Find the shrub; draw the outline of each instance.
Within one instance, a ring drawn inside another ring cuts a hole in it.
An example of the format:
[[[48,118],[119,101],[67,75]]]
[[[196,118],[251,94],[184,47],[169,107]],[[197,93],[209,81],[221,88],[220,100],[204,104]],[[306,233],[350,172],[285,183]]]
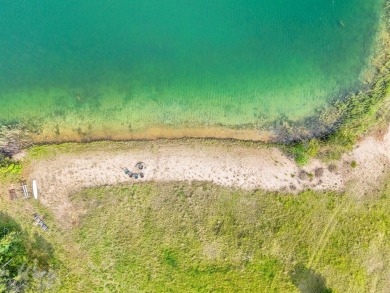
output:
[[[0,212],[0,244],[0,292],[23,292],[27,290],[34,292],[42,291],[49,288],[53,284],[55,277],[50,265],[54,260],[50,246],[43,238],[35,234],[33,239],[27,235],[15,221],[5,213]]]
[[[20,174],[22,169],[22,167],[20,163],[2,155],[0,155],[0,174]]]
[[[309,157],[313,157],[317,156],[318,153],[320,149],[320,144],[319,140],[314,138],[310,140],[307,147],[307,151],[306,151]]]
[[[299,166],[303,166],[307,164],[310,158],[316,157],[320,149],[320,141],[317,139],[312,139],[308,142],[300,142],[290,147],[289,151],[293,156],[296,162]]]

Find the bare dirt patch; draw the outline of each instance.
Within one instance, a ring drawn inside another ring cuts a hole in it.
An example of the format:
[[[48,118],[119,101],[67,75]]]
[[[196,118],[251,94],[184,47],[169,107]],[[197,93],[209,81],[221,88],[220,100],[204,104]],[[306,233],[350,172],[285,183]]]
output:
[[[76,219],[75,210],[69,200],[70,195],[83,189],[98,186],[125,184],[132,184],[145,181],[208,181],[219,185],[237,187],[245,189],[262,189],[270,191],[289,191],[298,192],[305,189],[342,191],[346,189],[353,189],[358,196],[362,196],[374,188],[383,177],[390,164],[390,131],[379,140],[374,137],[369,137],[359,143],[354,150],[343,156],[342,160],[329,166],[317,160],[313,160],[301,170],[294,161],[275,148],[258,148],[246,147],[233,144],[216,145],[198,144],[194,142],[186,143],[174,141],[161,143],[157,142],[144,142],[133,148],[108,150],[103,148],[99,150],[94,149],[75,153],[63,153],[50,158],[34,160],[26,170],[26,177],[37,180],[42,203],[52,208],[58,217],[70,223]],[[145,163],[147,167],[144,171],[145,178],[133,179],[124,173],[122,167],[133,169],[135,164],[140,161]],[[350,161],[356,161],[356,168],[351,168]]]

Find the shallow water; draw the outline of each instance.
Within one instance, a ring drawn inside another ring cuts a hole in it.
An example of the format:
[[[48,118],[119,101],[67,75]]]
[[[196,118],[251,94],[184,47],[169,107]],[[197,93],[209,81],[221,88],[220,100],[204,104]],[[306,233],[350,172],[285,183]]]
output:
[[[67,1],[45,0],[0,0],[0,120],[6,122],[22,120],[43,125],[58,136],[65,129],[80,133],[88,131],[92,137],[100,130],[106,133],[142,131],[155,126],[184,127],[219,126],[255,128],[265,121],[271,121],[282,115],[294,120],[313,114],[315,109],[325,105],[329,99],[342,96],[349,91],[359,88],[371,54],[381,14],[383,0],[260,0],[222,1],[190,0],[186,1],[172,0],[119,0],[115,1],[101,0]]]

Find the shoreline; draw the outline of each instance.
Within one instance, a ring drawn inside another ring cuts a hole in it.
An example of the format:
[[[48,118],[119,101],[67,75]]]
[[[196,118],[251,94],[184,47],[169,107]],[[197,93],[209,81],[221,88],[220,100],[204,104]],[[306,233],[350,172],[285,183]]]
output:
[[[196,126],[179,125],[175,126],[165,125],[154,125],[133,129],[130,124],[126,125],[127,121],[102,121],[98,122],[90,119],[82,120],[77,123],[73,120],[63,121],[56,119],[49,121],[35,121],[31,119],[8,123],[3,120],[3,126],[20,127],[27,131],[32,143],[39,144],[46,144],[70,142],[86,142],[106,140],[118,141],[139,140],[200,138],[210,139],[253,141],[267,143],[274,143],[291,144],[316,138],[326,143],[330,137],[340,135],[340,129],[347,127],[351,124],[363,124],[368,112],[381,108],[390,98],[388,94],[390,85],[390,62],[388,58],[390,54],[390,24],[386,21],[390,14],[390,7],[385,6],[382,18],[379,22],[378,29],[375,40],[372,45],[372,55],[367,59],[368,66],[362,71],[360,79],[364,80],[361,88],[329,101],[327,105],[315,110],[313,114],[294,121],[281,117],[267,121],[258,121],[257,124]],[[368,129],[365,124],[360,131],[359,136]]]
[[[326,143],[329,137],[336,136],[345,128],[351,124],[360,125],[364,123],[368,115],[375,116],[376,114],[369,111],[379,111],[384,112],[384,108],[388,108],[390,80],[390,60],[381,66],[382,67],[370,87],[364,91],[356,93],[352,92],[342,99],[333,101],[314,115],[295,121],[286,120],[282,118],[272,122],[265,123],[266,127],[246,126],[235,127],[223,126],[191,127],[179,126],[175,127],[165,126],[152,126],[137,130],[130,130],[126,127],[112,127],[108,125],[98,125],[99,129],[91,129],[90,124],[85,123],[83,128],[74,128],[70,127],[61,129],[61,134],[56,133],[58,125],[51,125],[39,126],[40,130],[30,129],[30,137],[34,144],[53,144],[72,142],[89,142],[106,140],[117,141],[174,139],[209,139],[249,141],[265,143],[288,144],[317,138]],[[371,125],[363,125],[358,136],[365,132]],[[29,128],[28,124],[22,124],[25,128]],[[385,113],[378,118],[389,115]],[[390,55],[390,45],[388,49]]]
[[[180,128],[166,127],[162,126],[160,127],[150,127],[138,132],[109,133],[109,131],[105,130],[96,131],[93,135],[83,131],[77,132],[74,130],[62,130],[61,138],[46,130],[43,130],[41,134],[32,134],[32,141],[37,144],[54,144],[72,142],[83,142],[106,141],[130,141],[134,140],[139,141],[147,140],[170,139],[185,139],[189,138],[200,139],[212,139],[227,140],[231,139],[235,140],[261,142],[269,142],[272,138],[272,134],[267,131],[260,131],[253,129],[236,129],[224,127],[218,127]]]
[[[30,119],[30,129],[21,123],[12,129],[0,124],[0,163],[8,162],[8,167],[18,166],[17,172],[0,172],[0,201],[3,205],[5,224],[9,224],[25,238],[31,257],[26,258],[27,269],[42,265],[45,275],[39,284],[49,281],[47,288],[59,291],[118,290],[161,288],[190,288],[230,288],[232,279],[242,280],[244,290],[252,279],[256,281],[252,287],[276,288],[301,290],[314,287],[326,290],[356,291],[363,287],[372,291],[385,290],[389,268],[390,249],[385,240],[389,225],[386,212],[389,208],[390,162],[390,30],[385,30],[388,46],[370,61],[382,60],[374,76],[367,70],[362,78],[375,78],[363,92],[349,94],[309,117],[294,121],[279,119],[273,123],[249,124],[211,127],[157,126],[133,129],[118,119],[94,121],[82,118],[69,123],[48,117],[36,123]],[[32,214],[50,228],[48,233],[33,225]],[[24,199],[20,185],[27,183],[30,199]],[[32,181],[38,185],[38,201],[32,195]],[[126,272],[132,272],[133,282],[127,282]],[[19,200],[12,200],[12,188]],[[6,151],[17,145],[15,153]],[[132,172],[143,175],[135,179]],[[183,281],[190,282],[190,286],[182,286]],[[25,134],[29,140],[22,146]],[[389,4],[384,13],[390,12]]]
[[[117,141],[142,140],[201,138],[209,139],[253,141],[267,143],[293,143],[317,138],[326,141],[331,136],[337,136],[341,129],[352,123],[359,123],[360,116],[364,116],[374,107],[380,108],[380,103],[390,99],[388,94],[390,83],[390,62],[387,57],[390,53],[390,24],[385,20],[390,14],[390,7],[384,5],[384,11],[380,21],[376,38],[373,44],[373,51],[368,60],[369,65],[362,73],[361,79],[365,81],[361,88],[347,94],[342,98],[334,98],[327,106],[316,110],[314,114],[296,121],[280,118],[273,121],[265,122],[263,126],[249,125],[235,126],[223,125],[187,127],[183,124],[173,127],[166,125],[153,125],[133,131],[126,126],[103,124],[94,129],[91,123],[84,122],[82,126],[76,128],[72,125],[67,125],[59,131],[58,126],[48,122],[39,130],[31,134],[32,141],[37,144],[46,144],[72,142],[86,142],[106,140]],[[360,111],[361,105],[356,105],[356,101],[367,104],[365,111]],[[358,111],[357,117],[351,117],[351,113]]]

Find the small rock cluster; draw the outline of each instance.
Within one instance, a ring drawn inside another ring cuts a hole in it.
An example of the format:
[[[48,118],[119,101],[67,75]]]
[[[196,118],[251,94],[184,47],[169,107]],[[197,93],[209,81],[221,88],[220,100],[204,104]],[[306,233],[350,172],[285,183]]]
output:
[[[146,169],[146,167],[145,163],[141,162],[139,162],[135,165],[135,169],[138,171],[134,172],[132,171],[127,168],[123,168],[125,174],[129,176],[131,178],[136,179],[140,178],[144,178],[145,175],[144,174],[142,171]]]

